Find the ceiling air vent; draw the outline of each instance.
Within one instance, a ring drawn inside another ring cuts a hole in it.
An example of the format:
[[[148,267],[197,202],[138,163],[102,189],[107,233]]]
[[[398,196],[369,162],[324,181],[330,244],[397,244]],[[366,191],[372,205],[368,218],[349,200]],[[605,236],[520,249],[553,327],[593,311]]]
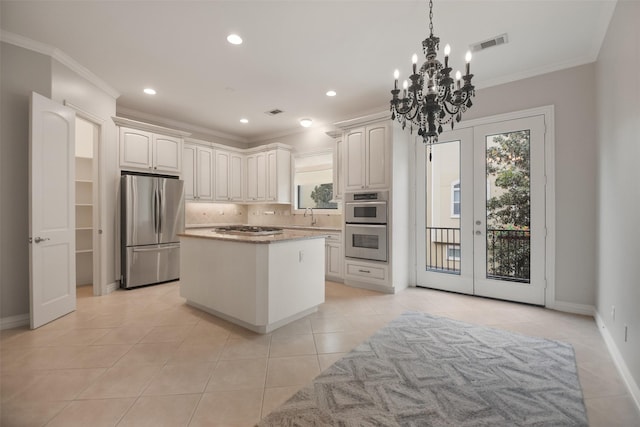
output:
[[[269,111],[266,111],[265,114],[273,116],[283,113],[285,111],[276,108]]]
[[[482,41],[471,45],[470,46],[471,51],[474,52],[480,51],[491,47],[500,45],[508,43],[508,37],[506,33],[503,34],[499,35],[487,40]]]

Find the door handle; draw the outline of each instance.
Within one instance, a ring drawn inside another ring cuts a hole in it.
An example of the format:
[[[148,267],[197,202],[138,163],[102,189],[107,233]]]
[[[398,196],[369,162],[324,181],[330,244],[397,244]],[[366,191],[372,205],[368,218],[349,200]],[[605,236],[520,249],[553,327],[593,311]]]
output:
[[[47,238],[35,237],[34,242],[37,243],[38,243],[50,240],[50,238]]]

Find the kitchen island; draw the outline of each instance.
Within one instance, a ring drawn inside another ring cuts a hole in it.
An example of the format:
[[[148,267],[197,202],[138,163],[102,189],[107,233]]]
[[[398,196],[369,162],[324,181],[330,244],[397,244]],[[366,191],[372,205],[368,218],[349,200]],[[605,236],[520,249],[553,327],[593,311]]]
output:
[[[304,230],[282,230],[276,234],[232,234],[211,229],[190,229],[180,234],[181,254],[181,265],[180,292],[190,305],[258,333],[268,333],[279,327],[305,316],[317,310],[318,305],[324,302],[324,277],[325,235],[320,232]]]

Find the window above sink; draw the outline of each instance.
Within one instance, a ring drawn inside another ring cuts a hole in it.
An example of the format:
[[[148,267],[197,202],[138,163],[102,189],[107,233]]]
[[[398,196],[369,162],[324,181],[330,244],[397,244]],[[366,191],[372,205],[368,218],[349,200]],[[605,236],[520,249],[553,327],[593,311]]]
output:
[[[333,151],[330,149],[322,151],[305,153],[300,153],[294,156],[293,204],[292,205],[292,210],[294,214],[299,214],[304,213],[306,209],[312,208],[315,213],[328,214],[341,214],[341,204],[333,200]]]

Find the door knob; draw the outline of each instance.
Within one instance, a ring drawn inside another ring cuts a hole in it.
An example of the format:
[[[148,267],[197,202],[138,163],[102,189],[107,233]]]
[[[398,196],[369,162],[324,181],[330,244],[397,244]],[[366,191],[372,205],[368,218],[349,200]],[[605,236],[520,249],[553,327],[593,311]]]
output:
[[[38,243],[50,240],[50,238],[46,238],[36,237],[34,240],[35,243]]]

